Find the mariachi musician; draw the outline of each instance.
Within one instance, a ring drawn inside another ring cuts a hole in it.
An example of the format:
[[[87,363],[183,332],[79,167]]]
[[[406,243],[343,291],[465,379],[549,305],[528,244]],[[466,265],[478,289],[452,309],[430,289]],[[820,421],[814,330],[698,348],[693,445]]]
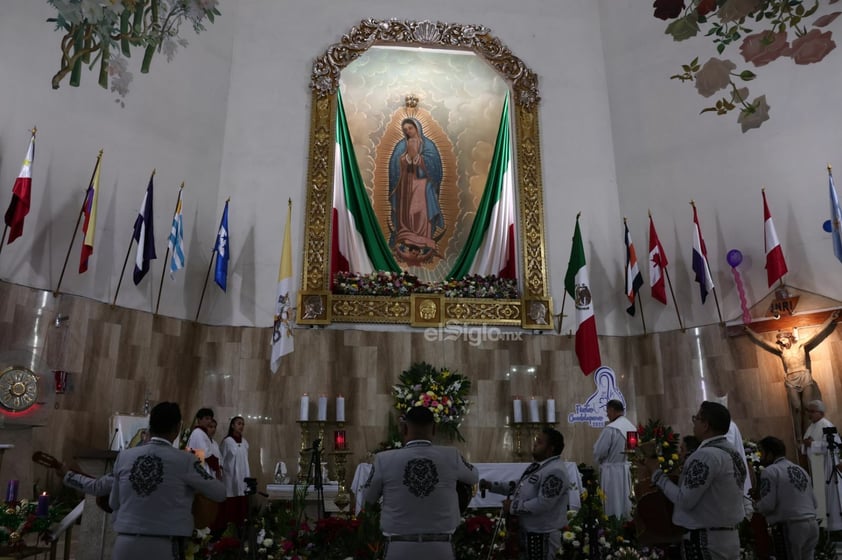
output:
[[[503,502],[503,512],[517,518],[519,529],[519,548],[521,560],[553,560],[561,545],[561,528],[566,524],[569,495],[571,484],[560,457],[564,447],[564,436],[557,430],[546,427],[534,439],[532,451],[534,461],[525,471],[518,481],[494,481],[480,480],[479,489],[512,496]],[[514,492],[510,491],[514,485]]]

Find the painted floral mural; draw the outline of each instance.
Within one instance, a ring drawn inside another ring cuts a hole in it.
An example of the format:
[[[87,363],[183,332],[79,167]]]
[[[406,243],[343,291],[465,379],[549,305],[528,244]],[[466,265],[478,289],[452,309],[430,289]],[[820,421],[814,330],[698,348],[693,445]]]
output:
[[[831,31],[826,29],[841,13],[832,6],[840,0],[659,0],[654,0],[654,17],[670,22],[664,31],[676,41],[682,41],[699,36],[711,40],[720,56],[733,44],[740,51],[738,56],[733,48],[731,58],[712,57],[702,64],[697,58],[682,66],[682,72],[670,78],[693,83],[699,94],[706,98],[721,97],[700,112],[722,115],[737,111],[737,121],[743,132],[759,127],[769,118],[771,109],[765,94],[753,94],[746,84],[757,77],[750,67],[759,68],[774,62],[790,61],[798,65],[814,64],[823,61],[836,47]]]

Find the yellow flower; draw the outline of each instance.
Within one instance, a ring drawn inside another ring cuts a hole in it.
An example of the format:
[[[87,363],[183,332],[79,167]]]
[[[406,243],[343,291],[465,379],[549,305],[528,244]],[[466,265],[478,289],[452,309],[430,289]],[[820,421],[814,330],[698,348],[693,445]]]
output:
[[[562,536],[565,542],[571,542],[575,538],[575,534],[573,532],[569,531],[565,531]]]
[[[662,456],[659,456],[658,459],[659,463],[663,463],[665,460],[666,459]]]
[[[581,494],[580,500],[584,502],[588,497],[588,492],[587,490],[583,490]]]
[[[662,447],[664,448],[668,448],[670,447],[669,442],[665,441],[662,443]]]
[[[679,458],[678,454],[672,454],[671,457],[671,459],[676,461],[680,459]]]
[[[605,496],[604,492],[600,486],[597,490],[597,496],[602,500],[606,499],[605,498]]]

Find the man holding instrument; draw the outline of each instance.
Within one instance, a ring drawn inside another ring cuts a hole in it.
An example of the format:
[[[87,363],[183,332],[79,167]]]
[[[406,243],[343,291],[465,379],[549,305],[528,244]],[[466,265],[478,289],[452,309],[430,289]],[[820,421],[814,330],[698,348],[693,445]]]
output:
[[[374,504],[382,497],[380,525],[386,545],[385,560],[454,560],[454,553],[451,538],[460,521],[459,500],[456,487],[461,483],[472,485],[479,479],[476,469],[466,461],[456,449],[432,444],[435,426],[433,413],[426,407],[417,406],[408,410],[401,423],[401,430],[404,441],[403,448],[381,452],[376,455],[369,479],[364,488],[364,496],[367,504]]]
[[[123,450],[117,458],[114,469],[114,483],[109,502],[114,512],[114,529],[117,534],[113,550],[112,560],[183,559],[185,538],[192,534],[194,522],[191,512],[195,494],[199,493],[216,502],[225,500],[225,486],[205,471],[196,457],[172,447],[172,443],[178,436],[182,418],[178,404],[169,402],[161,402],[152,409],[150,417],[150,441],[144,446]]]
[[[503,502],[503,512],[517,516],[520,529],[520,560],[553,560],[561,545],[561,528],[566,524],[569,495],[571,484],[560,458],[564,445],[563,435],[557,430],[546,427],[535,437],[532,450],[534,462],[525,470],[519,481],[501,481],[493,482],[482,479],[479,484],[480,489],[511,496]]]

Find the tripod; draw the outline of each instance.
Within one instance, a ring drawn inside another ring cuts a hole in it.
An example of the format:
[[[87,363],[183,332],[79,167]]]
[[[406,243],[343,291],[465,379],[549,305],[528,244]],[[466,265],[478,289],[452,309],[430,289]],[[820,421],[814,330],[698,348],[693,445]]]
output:
[[[317,519],[321,519],[325,517],[325,507],[322,468],[321,467],[321,439],[315,439],[312,444],[310,458],[307,468],[307,477],[304,486],[304,501],[311,485],[312,485],[316,494],[317,506]],[[304,514],[303,503],[298,518],[299,526],[302,521]],[[296,499],[298,493],[297,482],[293,489],[293,499]]]

